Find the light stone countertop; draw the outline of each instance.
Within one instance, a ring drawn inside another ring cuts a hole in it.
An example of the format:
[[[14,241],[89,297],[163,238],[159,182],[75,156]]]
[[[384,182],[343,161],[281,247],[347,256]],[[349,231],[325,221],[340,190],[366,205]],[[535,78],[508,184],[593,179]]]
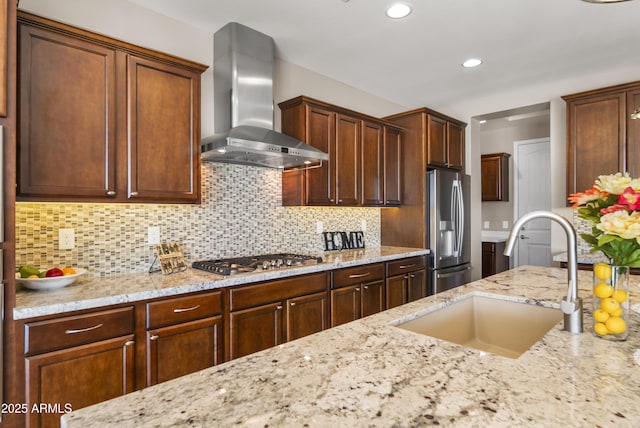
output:
[[[189,268],[184,272],[164,276],[159,272],[150,274],[146,273],[115,275],[104,277],[81,276],[74,284],[61,289],[46,291],[33,291],[20,286],[16,295],[16,306],[13,311],[14,319],[23,319],[119,304],[231,286],[252,283],[370,263],[382,262],[397,259],[428,254],[429,250],[411,248],[382,246],[353,250],[320,253],[325,263],[291,268],[255,272],[230,276],[224,276]]]
[[[235,426],[252,427],[419,427],[435,425],[450,427],[576,427],[597,426],[640,427],[640,314],[631,310],[629,339],[624,342],[609,342],[591,335],[591,272],[579,272],[580,296],[584,297],[586,333],[575,335],[561,330],[562,320],[517,360],[498,356],[396,328],[391,323],[406,319],[437,305],[445,305],[470,292],[499,294],[513,300],[524,299],[532,303],[557,307],[566,290],[567,273],[565,269],[527,266],[505,272],[365,318],[139,391],[62,416],[62,427],[168,427],[172,426],[219,427]],[[632,277],[631,302],[636,311],[639,305],[640,277]]]

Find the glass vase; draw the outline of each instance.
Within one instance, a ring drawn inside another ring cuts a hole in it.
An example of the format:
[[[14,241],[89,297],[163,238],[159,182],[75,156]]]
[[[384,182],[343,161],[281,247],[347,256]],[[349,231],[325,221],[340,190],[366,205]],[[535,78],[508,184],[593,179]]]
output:
[[[629,266],[614,266],[604,263],[596,263],[593,268],[593,332],[595,336],[606,340],[623,341],[627,339],[629,326]]]

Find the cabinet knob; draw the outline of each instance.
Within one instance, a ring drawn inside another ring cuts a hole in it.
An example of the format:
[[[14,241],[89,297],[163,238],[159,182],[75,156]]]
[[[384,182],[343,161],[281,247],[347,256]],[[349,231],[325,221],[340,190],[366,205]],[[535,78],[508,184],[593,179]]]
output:
[[[154,341],[158,339],[160,337],[157,335],[152,335],[149,339],[150,341]]]
[[[364,284],[363,289],[367,290],[369,287],[365,285]]]
[[[131,340],[126,342],[125,341],[125,346],[130,347],[128,346],[132,346],[135,342]]]
[[[341,199],[339,199],[338,202],[341,203],[344,201]]]
[[[358,287],[354,289],[356,290],[354,291],[360,291],[360,288]]]
[[[106,195],[109,196],[115,196],[116,194],[116,192],[112,190],[110,190],[106,192]]]
[[[290,306],[294,306],[297,304],[295,302],[291,302],[290,305]]]
[[[409,276],[408,275],[404,275],[403,278],[405,279],[409,279]]]
[[[130,196],[136,197],[134,196],[138,196],[138,192],[132,192],[131,191]]]
[[[281,305],[279,305],[275,308],[278,310],[282,310],[283,308],[283,306]]]

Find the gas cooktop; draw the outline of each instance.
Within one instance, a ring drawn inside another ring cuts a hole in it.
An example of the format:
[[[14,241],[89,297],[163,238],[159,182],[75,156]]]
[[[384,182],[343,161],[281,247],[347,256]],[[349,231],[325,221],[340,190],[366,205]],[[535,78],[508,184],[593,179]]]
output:
[[[318,264],[323,263],[322,257],[284,253],[279,253],[254,256],[197,261],[192,263],[192,268],[222,275],[230,275],[251,272],[258,270],[267,270],[294,267],[305,265]]]

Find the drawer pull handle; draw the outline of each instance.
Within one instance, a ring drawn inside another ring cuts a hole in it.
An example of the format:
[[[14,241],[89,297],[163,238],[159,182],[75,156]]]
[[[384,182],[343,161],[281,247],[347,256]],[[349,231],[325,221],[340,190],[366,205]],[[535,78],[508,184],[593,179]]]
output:
[[[349,278],[359,278],[368,276],[372,273],[368,272],[367,273],[359,274],[353,274],[349,275]]]
[[[415,263],[408,265],[402,265],[398,268],[402,269],[405,269],[410,268],[415,266]]]
[[[152,341],[154,341],[158,339],[160,337],[157,335],[154,335],[150,336],[149,340]]]
[[[179,308],[173,309],[174,314],[175,313],[179,313],[191,311],[199,309],[201,305],[195,305],[195,306],[187,308]]]
[[[80,329],[75,329],[65,330],[65,334],[74,334],[86,332],[90,331],[95,330],[102,327],[104,325],[101,323],[94,326],[86,328]]]

